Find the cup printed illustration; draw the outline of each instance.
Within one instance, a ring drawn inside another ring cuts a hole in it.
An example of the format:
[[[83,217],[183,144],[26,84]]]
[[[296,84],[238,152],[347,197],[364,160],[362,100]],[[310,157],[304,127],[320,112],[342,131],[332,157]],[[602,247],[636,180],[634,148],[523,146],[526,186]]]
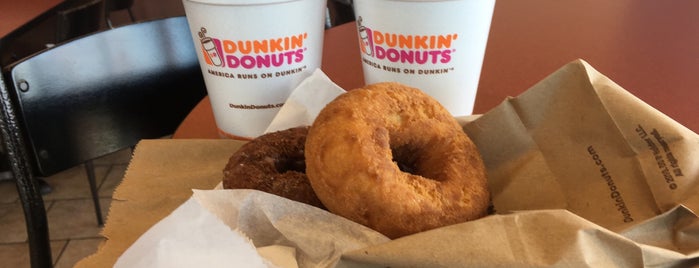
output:
[[[361,52],[365,54],[365,55],[372,56],[373,54],[373,50],[371,46],[371,42],[369,34],[367,31],[366,27],[365,27],[361,24],[362,22],[362,17],[360,16],[357,20],[358,33],[360,42],[360,46]]]
[[[206,28],[202,27],[198,34],[199,36],[203,51],[203,54],[207,62],[215,66],[223,66],[223,61],[220,56],[221,54],[217,49],[214,43],[212,38],[206,36]]]

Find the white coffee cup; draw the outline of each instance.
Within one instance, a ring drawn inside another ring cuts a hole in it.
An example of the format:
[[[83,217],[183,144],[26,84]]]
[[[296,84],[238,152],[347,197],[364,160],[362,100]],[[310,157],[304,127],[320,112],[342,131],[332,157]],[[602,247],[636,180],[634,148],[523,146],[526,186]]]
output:
[[[495,3],[495,0],[354,0],[354,5],[365,83],[369,84],[387,81],[399,82],[422,90],[436,99],[455,116],[460,116],[472,114]]]
[[[186,15],[198,55],[202,71],[218,129],[222,136],[247,139],[253,138],[262,134],[294,88],[305,78],[311,75],[321,64],[326,4],[326,0],[183,0]]]

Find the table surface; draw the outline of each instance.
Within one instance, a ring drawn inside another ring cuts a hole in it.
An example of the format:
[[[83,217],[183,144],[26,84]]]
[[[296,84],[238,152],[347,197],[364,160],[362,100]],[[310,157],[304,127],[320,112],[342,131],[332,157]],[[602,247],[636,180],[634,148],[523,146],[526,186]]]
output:
[[[605,0],[575,1],[541,0],[497,0],[483,66],[474,113],[484,113],[496,106],[509,96],[516,96],[567,63],[579,58],[584,59],[596,69],[642,100],[695,132],[699,133],[699,52],[699,20],[696,13],[699,9],[699,1],[687,0],[672,1],[634,0],[609,1]],[[360,57],[354,23],[348,23],[326,30],[323,58],[321,68],[332,80],[345,89],[357,88],[363,85]],[[173,138],[219,138],[209,101],[206,97],[193,109],[174,134]]]

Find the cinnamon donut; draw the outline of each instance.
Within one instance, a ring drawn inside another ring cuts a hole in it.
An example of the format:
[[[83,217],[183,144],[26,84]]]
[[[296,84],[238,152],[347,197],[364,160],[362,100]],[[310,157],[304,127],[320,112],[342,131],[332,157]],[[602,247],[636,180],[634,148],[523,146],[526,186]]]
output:
[[[224,170],[222,183],[224,189],[253,189],[275,194],[293,200],[322,208],[322,204],[315,194],[305,173],[304,148],[308,127],[298,127],[285,130],[264,134],[241,146],[230,158]]]
[[[308,133],[305,149],[307,175],[317,196],[330,211],[378,231],[391,238],[395,238],[443,226],[476,219],[487,215],[490,199],[483,162],[476,147],[449,112],[435,100],[419,90],[396,83],[380,83],[349,91],[327,105],[318,115]]]

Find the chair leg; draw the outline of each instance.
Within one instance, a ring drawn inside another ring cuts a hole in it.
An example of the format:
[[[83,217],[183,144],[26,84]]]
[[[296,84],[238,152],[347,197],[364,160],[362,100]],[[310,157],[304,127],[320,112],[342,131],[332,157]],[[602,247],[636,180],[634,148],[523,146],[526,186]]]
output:
[[[16,185],[23,208],[28,239],[31,267],[52,267],[52,262],[48,223],[44,203],[37,183],[33,176],[33,172],[29,160],[28,154],[22,134],[21,128],[17,119],[9,92],[6,86],[2,75],[0,75],[0,132],[2,135],[2,141],[5,147],[5,152],[10,160],[10,166],[16,182]]]
[[[93,162],[90,160],[85,163],[85,166],[92,197],[96,215],[97,220],[99,227],[104,225],[98,193],[97,188]]]
[[[23,207],[27,230],[30,253],[30,257],[31,267],[52,267],[52,262],[48,224],[46,212],[43,200],[36,180],[30,175],[24,171],[20,171],[14,172],[17,187]]]
[[[44,195],[48,194],[52,192],[52,187],[42,178],[36,178],[37,186],[38,187],[41,194]]]
[[[135,22],[136,21],[131,8],[127,8],[127,11],[130,18],[132,22]]]
[[[108,27],[111,29],[113,29],[114,28],[112,24],[111,20],[108,14],[106,16],[105,14],[105,19]]]
[[[114,28],[109,13],[112,11],[107,10],[105,15],[105,19],[108,27],[110,28]],[[131,8],[127,8],[126,10],[132,23],[135,22],[136,22],[135,16],[134,16]]]

